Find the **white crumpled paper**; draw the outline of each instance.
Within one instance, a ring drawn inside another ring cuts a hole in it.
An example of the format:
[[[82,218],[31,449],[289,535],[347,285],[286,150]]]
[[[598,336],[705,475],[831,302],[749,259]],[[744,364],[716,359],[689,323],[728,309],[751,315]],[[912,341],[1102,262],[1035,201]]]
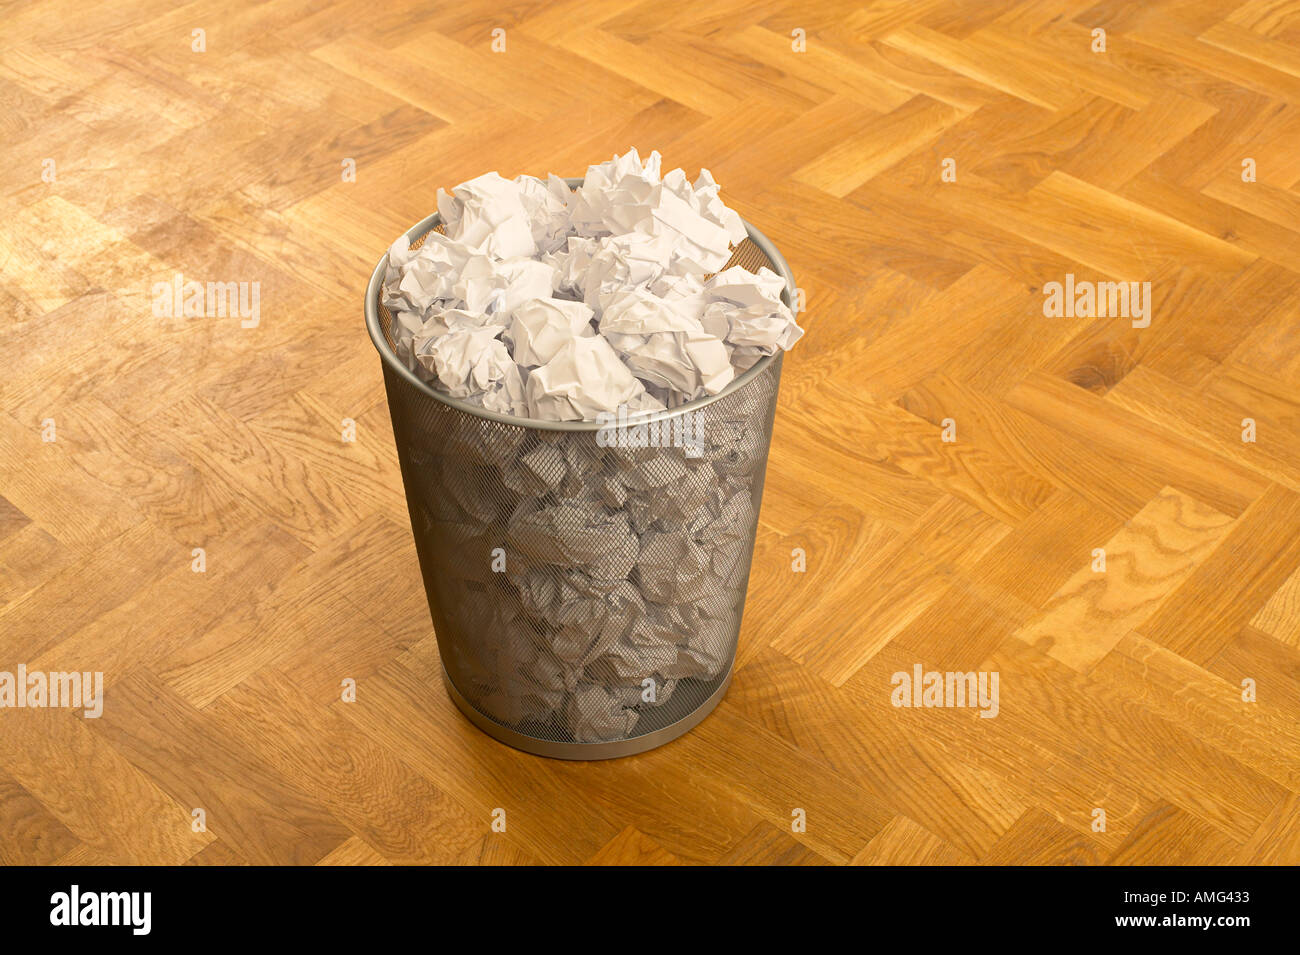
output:
[[[594,312],[582,302],[548,298],[536,298],[523,301],[512,310],[508,336],[512,344],[514,361],[523,366],[538,366],[549,363],[564,345],[576,337],[591,337],[596,334],[590,323]]]
[[[643,288],[625,289],[610,297],[600,320],[599,330],[637,376],[650,383],[675,390],[686,400],[720,392],[735,376],[725,341],[705,330],[687,299],[663,299]]]
[[[735,266],[704,280],[723,266],[747,235],[741,218],[721,201],[717,182],[703,169],[693,186],[679,168],[662,175],[657,151],[643,162],[635,150],[588,168],[583,185],[573,191],[558,176],[504,178],[493,171],[437,195],[446,234],[430,233],[417,251],[402,236],[390,247],[381,300],[393,316],[393,335],[398,355],[437,389],[501,413],[557,420],[593,420],[603,412],[658,410],[718,392],[761,357],[792,346],[803,333],[781,299],[785,281],[766,267],[755,274]],[[497,335],[474,330],[495,327]]]
[[[519,370],[504,345],[497,337],[502,330],[501,326],[488,325],[477,327],[458,327],[441,336],[427,339],[427,349],[416,354],[418,361],[452,397],[468,400],[489,410],[505,414],[518,414],[524,410],[524,389]]]
[[[517,180],[507,180],[494,171],[456,186],[450,195],[440,189],[437,198],[438,208],[448,237],[472,249],[483,252],[495,258],[530,257],[539,253],[538,239],[552,235],[553,216],[560,215],[559,206],[567,206],[567,196],[557,193],[553,195],[533,177],[521,177]],[[556,222],[559,232],[568,231]],[[560,187],[568,188],[561,180]]]
[[[603,411],[610,411],[622,406],[632,411],[661,410],[664,406],[645,391],[643,383],[634,376],[605,338],[595,336],[574,338],[559,348],[549,362],[529,373],[526,389],[528,416],[551,420],[590,420]]]

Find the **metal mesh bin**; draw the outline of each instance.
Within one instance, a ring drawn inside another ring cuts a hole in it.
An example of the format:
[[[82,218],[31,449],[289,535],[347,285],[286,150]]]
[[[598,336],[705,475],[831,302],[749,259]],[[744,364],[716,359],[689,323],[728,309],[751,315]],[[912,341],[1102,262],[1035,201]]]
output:
[[[761,360],[718,394],[610,427],[608,422],[541,422],[491,412],[435,391],[408,368],[395,350],[389,314],[380,301],[386,254],[371,276],[364,305],[368,330],[382,361],[386,390],[418,557],[450,697],[472,722],[499,740],[529,752],[568,759],[597,759],[631,754],[659,746],[692,728],[720,701],[729,683],[747,586],[781,369],[781,353]],[[794,279],[784,259],[760,232],[746,222],[748,235],[727,264],[771,268],[786,279],[785,301],[793,308]],[[441,224],[436,213],[407,231],[413,248]]]

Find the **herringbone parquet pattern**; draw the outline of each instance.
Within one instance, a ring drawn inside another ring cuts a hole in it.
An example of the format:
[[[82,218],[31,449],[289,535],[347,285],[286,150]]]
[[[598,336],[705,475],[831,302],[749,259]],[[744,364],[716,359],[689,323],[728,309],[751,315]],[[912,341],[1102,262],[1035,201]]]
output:
[[[640,0],[444,4],[40,1],[0,7],[0,670],[103,670],[107,687],[101,719],[61,709],[0,709],[0,861],[33,863],[724,862],[737,863],[1300,863],[1300,4],[1292,0],[859,0],[821,3]],[[360,320],[363,281],[391,238],[433,209],[435,190],[486,171],[574,174],[630,145],[715,174],[728,201],[781,245],[807,297],[807,335],[788,360],[736,677],[725,703],[693,734],[643,757],[570,765],[515,753],[473,730],[445,697],[410,534],[377,360]],[[1001,712],[892,706],[892,673],[997,670]],[[1078,280],[1151,282],[1151,320],[1044,316],[1044,286]],[[260,284],[260,319],[155,316],[152,285],[185,279]]]

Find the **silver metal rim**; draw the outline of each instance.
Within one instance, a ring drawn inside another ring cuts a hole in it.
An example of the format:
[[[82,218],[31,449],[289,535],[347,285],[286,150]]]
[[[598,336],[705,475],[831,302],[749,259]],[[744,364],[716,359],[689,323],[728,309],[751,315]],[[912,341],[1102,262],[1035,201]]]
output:
[[[512,747],[533,754],[562,760],[601,760],[632,755],[654,749],[683,735],[695,727],[721,702],[729,687],[733,672],[731,668],[714,692],[683,718],[657,730],[624,740],[594,743],[561,742],[540,739],[517,732],[493,720],[475,708],[455,686],[446,670],[442,668],[443,680],[450,698],[461,712],[478,728],[495,739]]]
[[[492,412],[441,393],[424,382],[402,362],[389,346],[383,332],[378,313],[379,294],[387,264],[387,250],[379,260],[367,285],[364,307],[365,320],[370,337],[385,366],[404,379],[407,383],[440,403],[483,419],[537,430],[560,431],[596,431],[605,426],[597,421],[570,422],[532,419]],[[763,357],[716,395],[705,396],[675,408],[643,415],[631,415],[628,419],[640,424],[669,419],[708,405],[742,388],[771,364],[777,355]],[[794,276],[787,262],[771,241],[752,224],[742,219],[750,240],[766,255],[787,284],[782,297],[794,314],[798,314]],[[442,220],[436,211],[406,231],[407,238],[412,241],[428,232]],[[581,186],[583,178],[569,178],[565,181],[572,187]]]

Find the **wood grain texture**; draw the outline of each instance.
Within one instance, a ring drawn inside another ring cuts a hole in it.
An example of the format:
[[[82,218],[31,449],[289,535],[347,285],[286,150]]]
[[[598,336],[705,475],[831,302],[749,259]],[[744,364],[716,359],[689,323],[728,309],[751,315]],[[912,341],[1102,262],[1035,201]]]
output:
[[[327,864],[1299,864],[1300,852],[1300,2],[990,2],[601,0],[441,5],[237,1],[219,6],[34,0],[0,9],[0,669],[103,670],[107,693],[101,719],[64,709],[0,709],[0,863]],[[390,239],[435,208],[435,191],[487,171],[573,174],[630,146],[661,150],[669,167],[711,168],[729,202],[782,247],[807,298],[807,335],[787,361],[736,673],[727,699],[694,733],[650,754],[598,765],[552,762],[503,748],[469,725],[446,698],[411,537],[378,363],[360,321],[363,283]],[[892,706],[893,674],[925,670],[999,672],[1000,712]],[[261,318],[155,316],[152,285],[179,275],[202,282],[258,282]],[[1044,316],[1045,284],[1150,281],[1152,319]]]

